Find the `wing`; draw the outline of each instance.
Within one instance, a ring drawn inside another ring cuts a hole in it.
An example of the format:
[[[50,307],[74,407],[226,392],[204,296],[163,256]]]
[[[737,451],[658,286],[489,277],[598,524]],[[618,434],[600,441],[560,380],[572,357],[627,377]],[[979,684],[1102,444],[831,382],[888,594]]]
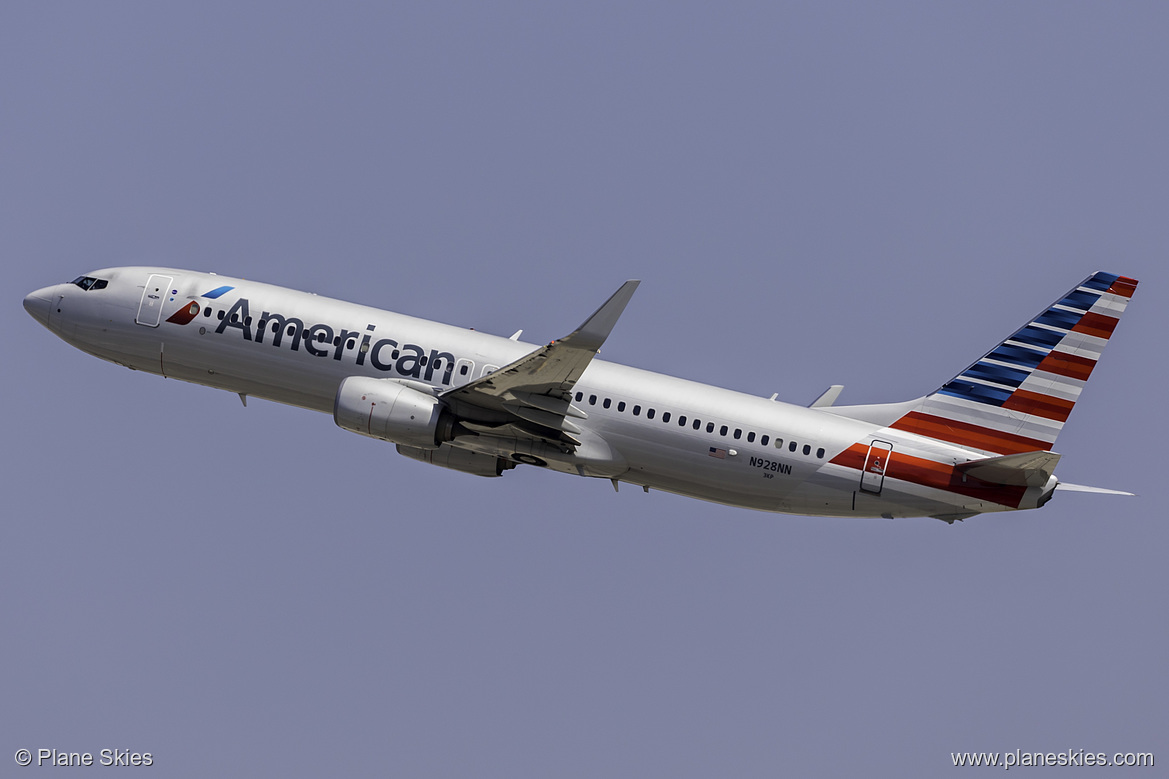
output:
[[[538,349],[522,358],[483,377],[447,391],[440,396],[460,418],[462,426],[476,432],[519,434],[555,442],[562,446],[575,448],[581,441],[573,436],[582,431],[570,418],[585,419],[588,415],[571,404],[573,387],[607,338],[641,281],[631,280],[625,283],[591,316],[571,334]]]

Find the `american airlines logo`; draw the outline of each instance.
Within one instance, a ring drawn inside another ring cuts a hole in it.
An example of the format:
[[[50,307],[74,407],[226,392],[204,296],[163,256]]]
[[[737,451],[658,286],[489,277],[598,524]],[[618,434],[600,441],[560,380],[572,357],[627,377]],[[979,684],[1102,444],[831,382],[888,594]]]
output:
[[[456,358],[448,352],[441,352],[413,344],[402,344],[391,338],[376,338],[376,325],[368,324],[364,332],[334,327],[323,322],[306,326],[302,319],[264,310],[253,324],[249,300],[241,297],[227,311],[217,325],[214,333],[223,334],[229,329],[238,329],[245,341],[261,344],[269,337],[268,343],[273,347],[306,352],[312,356],[337,360],[352,359],[358,367],[369,363],[374,369],[430,382],[435,380],[435,372],[441,368],[441,384],[450,386]],[[191,301],[166,320],[171,323],[185,325],[193,321],[201,309],[198,301]],[[221,288],[203,297],[217,297],[227,290]]]

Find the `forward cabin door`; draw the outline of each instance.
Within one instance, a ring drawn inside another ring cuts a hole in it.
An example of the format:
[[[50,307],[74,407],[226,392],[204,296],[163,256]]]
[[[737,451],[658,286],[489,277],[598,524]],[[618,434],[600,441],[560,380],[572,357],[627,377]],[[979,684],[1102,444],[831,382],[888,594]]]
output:
[[[863,468],[861,477],[860,490],[871,494],[880,495],[884,479],[893,447],[891,443],[874,440],[870,445]]]
[[[152,327],[159,326],[164,301],[169,293],[174,277],[157,274],[152,274],[149,278],[143,292],[138,313],[135,320],[137,324]]]

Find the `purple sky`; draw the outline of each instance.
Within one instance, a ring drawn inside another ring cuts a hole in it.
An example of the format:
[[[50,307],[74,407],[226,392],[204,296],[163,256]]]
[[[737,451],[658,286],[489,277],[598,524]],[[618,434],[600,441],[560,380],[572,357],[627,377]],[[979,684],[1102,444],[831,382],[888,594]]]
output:
[[[938,776],[954,751],[1150,751],[1169,764],[1168,530],[1162,484],[1169,189],[1168,10],[1160,3],[610,4],[435,4],[43,3],[11,0],[0,6],[0,222],[7,278],[0,556],[0,773],[10,774],[15,749],[151,751],[154,776]],[[803,404],[840,382],[843,404],[902,400],[932,391],[1094,269],[1134,276],[1143,283],[1058,443],[1061,479],[1140,493],[1129,499],[1061,493],[1043,510],[943,522],[819,519],[756,513],[522,468],[490,481],[427,466],[337,428],[329,417],[125,370],[70,349],[22,311],[26,292],[109,264],[167,264],[257,279],[538,342],[568,334],[628,277],[645,280],[605,348],[604,358]]]

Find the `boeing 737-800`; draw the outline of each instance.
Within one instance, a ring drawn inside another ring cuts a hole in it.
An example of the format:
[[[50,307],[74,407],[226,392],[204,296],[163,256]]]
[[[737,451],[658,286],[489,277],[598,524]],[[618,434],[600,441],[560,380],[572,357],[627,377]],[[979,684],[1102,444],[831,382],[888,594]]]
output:
[[[201,272],[155,267],[115,267],[32,292],[24,300],[25,309],[51,332],[82,351],[125,367],[239,393],[332,414],[338,427],[394,443],[403,456],[491,478],[522,464],[660,490],[735,506],[782,513],[855,517],[930,516],[950,522],[982,513],[1043,507],[1058,487],[1107,492],[1058,482],[1053,444],[1137,285],[1137,280],[1102,272],[1090,276],[932,394],[901,403],[834,407],[840,387],[833,386],[807,408],[595,359],[640,282],[628,281],[573,333],[541,346],[266,284]]]

